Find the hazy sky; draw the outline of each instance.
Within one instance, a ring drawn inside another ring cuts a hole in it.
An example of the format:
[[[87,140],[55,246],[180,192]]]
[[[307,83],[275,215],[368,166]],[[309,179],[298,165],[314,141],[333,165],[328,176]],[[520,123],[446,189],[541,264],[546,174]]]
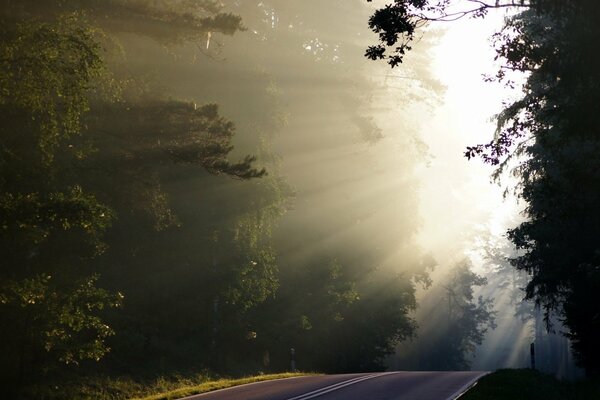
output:
[[[393,70],[383,62],[368,61],[363,57],[364,49],[375,40],[365,24],[371,11],[365,2],[347,6],[346,23],[307,13],[304,3],[273,1],[265,4],[253,19],[243,14],[250,31],[227,42],[224,53],[225,63],[199,64],[196,68],[213,68],[224,77],[222,81],[204,82],[203,91],[215,85],[214,93],[226,114],[236,121],[242,134],[246,128],[237,114],[250,107],[242,100],[254,91],[252,70],[258,65],[271,76],[279,89],[282,108],[289,113],[288,123],[274,140],[276,149],[281,155],[281,171],[296,191],[294,206],[283,218],[275,237],[282,261],[303,267],[315,254],[325,253],[344,262],[362,264],[357,259],[364,253],[364,267],[376,266],[403,272],[420,253],[432,253],[438,264],[433,276],[433,290],[421,291],[416,319],[422,319],[439,299],[440,288],[449,269],[468,255],[477,273],[484,273],[481,242],[491,236],[499,240],[513,223],[518,208],[513,199],[504,200],[502,194],[509,181],[500,186],[489,181],[493,168],[477,160],[467,161],[463,154],[467,146],[488,142],[494,133],[493,115],[501,110],[502,100],[512,95],[500,86],[484,82],[482,74],[495,74],[494,53],[488,37],[502,25],[502,16],[491,14],[484,20],[467,19],[444,25],[445,35],[429,33],[406,57],[405,63]],[[432,99],[434,94],[420,89],[413,77],[428,78],[427,68],[447,87],[439,102]],[[360,133],[370,119],[381,129],[382,139],[367,143]],[[499,335],[504,338],[507,332],[525,332],[521,327],[499,325]],[[514,305],[497,303],[512,321]],[[342,3],[330,3],[322,12],[338,13]],[[486,295],[497,295],[497,288],[490,287]],[[516,355],[524,350],[513,342]],[[240,70],[249,78],[239,80]],[[314,52],[319,42],[324,51]],[[436,43],[429,51],[427,41]],[[221,90],[225,81],[229,92]],[[337,53],[327,59],[328,51]]]
[[[513,93],[498,84],[483,82],[482,74],[491,74],[495,73],[494,54],[489,37],[501,26],[503,16],[499,13],[490,15],[484,20],[465,19],[457,23],[444,25],[445,33],[440,39],[434,53],[434,70],[439,79],[447,86],[443,105],[436,107],[431,118],[422,126],[421,136],[429,148],[432,159],[429,165],[419,171],[421,178],[420,203],[424,224],[419,237],[423,247],[431,250],[437,255],[468,252],[473,250],[472,232],[490,231],[495,235],[502,235],[519,208],[512,196],[504,200],[502,194],[509,181],[504,180],[501,185],[490,183],[490,174],[494,170],[477,159],[469,161],[462,155],[467,146],[488,142],[492,138],[495,125],[491,118],[501,109],[501,102]]]

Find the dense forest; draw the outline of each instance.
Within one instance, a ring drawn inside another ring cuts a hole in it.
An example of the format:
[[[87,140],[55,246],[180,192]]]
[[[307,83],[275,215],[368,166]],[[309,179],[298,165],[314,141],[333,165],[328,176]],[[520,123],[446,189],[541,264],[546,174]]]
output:
[[[419,123],[443,97],[444,87],[433,74],[428,61],[437,36],[430,31],[411,45],[423,23],[445,18],[445,1],[430,9],[424,1],[397,1],[387,7],[358,0],[309,1],[117,0],[0,0],[0,321],[1,381],[12,398],[61,398],[63,383],[80,384],[92,378],[147,380],[198,373],[237,375],[290,370],[290,348],[295,350],[296,366],[303,371],[340,372],[380,371],[395,365],[417,369],[468,369],[485,337],[496,327],[495,292],[485,291],[487,284],[503,285],[512,310],[538,323],[528,338],[541,334],[541,317],[534,307],[520,302],[519,289],[526,285],[526,297],[542,307],[547,322],[562,321],[581,367],[596,372],[599,320],[597,248],[594,239],[598,230],[595,120],[598,97],[598,57],[591,39],[597,36],[598,7],[591,2],[534,2],[506,20],[506,27],[494,37],[502,67],[494,78],[515,86],[512,73],[527,73],[522,97],[498,114],[498,130],[492,143],[467,148],[467,155],[498,167],[498,176],[511,167],[520,180],[515,190],[527,205],[526,220],[507,233],[515,248],[488,247],[488,274],[476,272],[467,256],[455,255],[461,261],[436,260],[416,239],[421,225],[416,170],[428,162],[427,147],[419,137]],[[384,58],[403,72],[390,83],[390,66],[363,58],[366,49],[367,58]],[[367,26],[379,33],[384,45],[374,46]],[[484,17],[488,5],[472,12]],[[388,56],[386,44],[399,52]]]
[[[508,87],[518,87],[518,78],[527,78],[521,88],[523,95],[498,113],[496,134],[489,143],[467,147],[465,154],[466,158],[479,158],[497,168],[495,174],[500,177],[508,168],[519,179],[514,192],[527,203],[525,211],[526,220],[508,231],[508,238],[520,252],[509,257],[511,264],[517,269],[528,273],[525,295],[543,310],[547,328],[552,329],[553,316],[562,321],[579,365],[592,375],[600,371],[598,338],[600,331],[600,318],[598,248],[595,238],[600,230],[598,199],[597,149],[599,141],[597,130],[600,58],[594,38],[599,37],[600,6],[596,2],[588,0],[557,1],[553,0],[474,2],[462,9],[453,8],[452,2],[399,0],[377,10],[369,21],[370,27],[379,34],[380,44],[370,46],[365,55],[373,60],[384,59],[394,68],[402,63],[420,26],[428,22],[456,20],[466,16],[483,17],[496,9],[509,8],[517,11],[506,19],[504,28],[493,37],[498,58],[502,63],[497,74],[487,79],[503,81]]]
[[[8,387],[26,397],[30,388],[83,375],[149,377],[206,370],[231,374],[290,369],[290,347],[296,347],[299,367],[305,370],[336,371],[380,370],[396,342],[414,333],[415,284],[427,284],[427,269],[434,265],[411,247],[416,201],[409,177],[392,177],[410,196],[373,198],[369,208],[354,207],[359,183],[373,174],[375,156],[371,150],[382,134],[367,109],[367,97],[381,90],[363,77],[353,75],[343,53],[361,49],[345,25],[333,25],[326,15],[304,21],[309,5],[279,5],[277,11],[258,1],[224,8],[214,1],[5,2],[2,9],[2,307],[2,376]],[[338,162],[304,164],[291,176],[297,185],[292,188],[280,171],[280,158],[313,151],[315,145],[324,151],[322,157],[338,157]],[[274,138],[291,125],[301,135],[275,151]],[[311,36],[315,28],[347,41],[328,45]],[[415,94],[433,90],[434,80],[425,74],[421,83],[413,83]],[[319,101],[306,101],[317,94],[304,92],[302,81],[325,83],[317,87]],[[399,222],[393,237],[376,228],[382,221]],[[298,73],[293,82],[280,81],[281,70]],[[292,206],[303,221],[281,219]],[[343,145],[356,159],[351,160],[336,154]],[[283,91],[297,104],[282,105]],[[413,145],[404,152],[411,157],[420,157]],[[298,115],[292,120],[285,109],[295,109]],[[357,12],[355,24],[360,24],[365,14]]]

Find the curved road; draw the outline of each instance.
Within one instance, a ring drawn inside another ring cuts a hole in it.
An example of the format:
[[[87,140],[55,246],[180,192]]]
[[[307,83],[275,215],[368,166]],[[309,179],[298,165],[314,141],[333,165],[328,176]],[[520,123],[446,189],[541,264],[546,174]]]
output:
[[[394,372],[315,376],[291,378],[255,383],[188,397],[184,400],[307,400],[311,399],[322,400],[452,400],[457,398],[487,372],[473,371],[449,372],[411,372],[399,371]]]

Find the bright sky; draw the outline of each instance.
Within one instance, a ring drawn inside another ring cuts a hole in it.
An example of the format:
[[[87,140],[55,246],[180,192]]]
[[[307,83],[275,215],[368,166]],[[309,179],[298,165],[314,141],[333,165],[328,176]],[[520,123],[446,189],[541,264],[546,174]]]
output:
[[[436,109],[432,118],[422,128],[421,136],[429,147],[433,158],[430,166],[421,170],[421,212],[425,223],[419,237],[423,248],[432,250],[438,260],[448,256],[459,257],[474,250],[473,231],[483,232],[490,231],[495,235],[502,235],[510,224],[507,220],[518,212],[514,199],[502,200],[503,187],[490,183],[492,168],[477,160],[467,161],[463,154],[466,146],[488,142],[493,137],[494,125],[490,118],[500,110],[502,100],[510,97],[511,92],[504,89],[501,85],[483,82],[482,74],[493,74],[496,70],[493,62],[494,52],[489,39],[492,33],[501,27],[503,17],[498,14],[489,14],[485,19],[466,19],[445,25],[447,30],[435,50],[435,70],[438,77],[447,87],[444,104]]]

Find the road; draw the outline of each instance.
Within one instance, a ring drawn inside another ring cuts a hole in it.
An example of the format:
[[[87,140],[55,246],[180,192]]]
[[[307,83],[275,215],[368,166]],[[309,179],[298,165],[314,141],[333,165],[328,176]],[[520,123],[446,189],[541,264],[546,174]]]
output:
[[[307,400],[311,399],[320,400],[450,400],[456,398],[487,372],[473,371],[447,372],[415,372],[400,371],[396,372],[313,376],[291,378],[250,384],[188,397],[184,400]]]

